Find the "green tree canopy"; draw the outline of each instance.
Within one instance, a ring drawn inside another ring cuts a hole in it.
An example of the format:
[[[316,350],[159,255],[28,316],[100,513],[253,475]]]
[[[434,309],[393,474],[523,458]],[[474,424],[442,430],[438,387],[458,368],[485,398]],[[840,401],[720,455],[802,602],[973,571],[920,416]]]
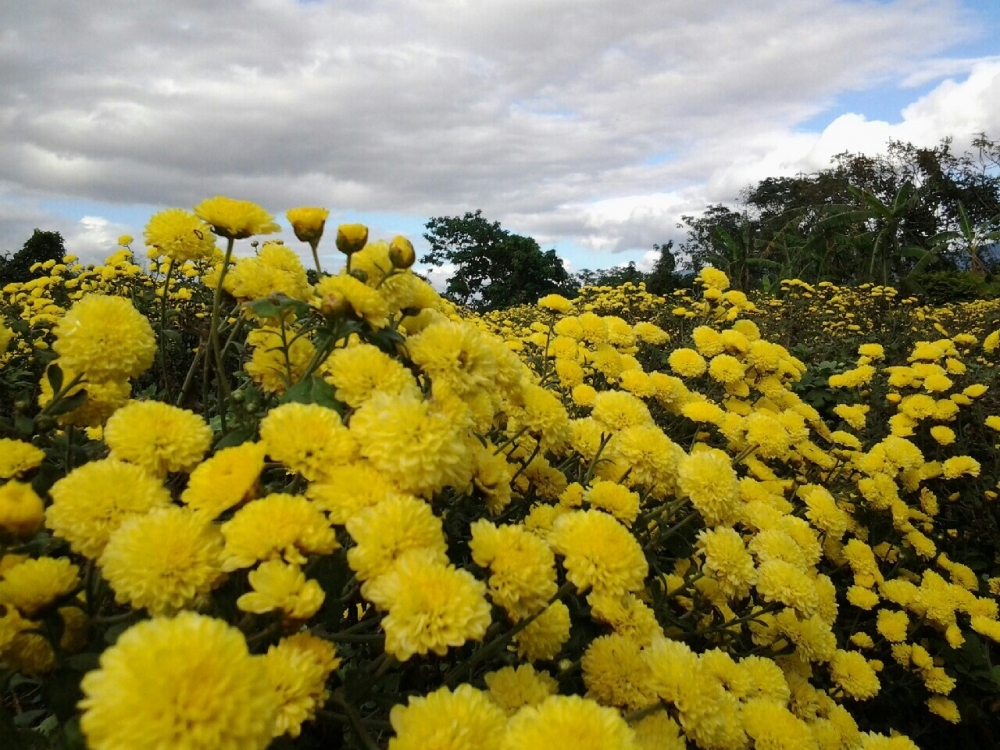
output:
[[[40,272],[34,272],[30,269],[37,263],[42,263],[51,260],[58,264],[66,254],[63,238],[59,232],[52,232],[35,229],[32,235],[18,252],[4,257],[0,257],[0,285],[11,283],[22,283],[40,275]]]
[[[934,148],[921,148],[909,143],[890,141],[886,153],[874,156],[846,153],[835,156],[832,167],[813,174],[768,178],[742,191],[742,206],[711,205],[701,216],[682,216],[688,236],[682,247],[695,269],[710,264],[728,272],[736,286],[747,290],[767,276],[797,277],[811,282],[827,280],[837,283],[875,282],[905,286],[927,270],[971,270],[984,276],[988,270],[981,251],[989,248],[1000,213],[1000,147],[983,134],[973,144],[975,151],[955,155],[947,138]]]
[[[545,294],[571,292],[572,284],[562,262],[553,249],[543,252],[534,239],[514,234],[502,228],[499,222],[489,222],[478,209],[461,217],[434,217],[427,222],[424,236],[431,248],[421,261],[436,266],[453,265],[455,270],[447,285],[446,296],[458,303],[479,311],[494,310],[521,304],[532,304]]]

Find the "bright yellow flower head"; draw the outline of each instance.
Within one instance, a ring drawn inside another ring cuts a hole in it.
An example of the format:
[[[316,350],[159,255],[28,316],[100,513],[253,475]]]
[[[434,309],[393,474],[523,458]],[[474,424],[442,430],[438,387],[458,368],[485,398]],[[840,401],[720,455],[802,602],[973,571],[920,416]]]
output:
[[[72,564],[68,558],[41,557],[37,559],[29,559],[4,571],[0,579],[0,604],[16,607],[24,616],[33,616],[76,588],[79,581],[79,567]]]
[[[476,565],[490,569],[489,590],[494,603],[504,608],[513,619],[518,620],[531,615],[545,607],[557,590],[555,560],[552,551],[547,543],[521,526],[505,525],[498,527],[483,518],[472,524],[472,537],[469,547]]]
[[[157,507],[165,507],[171,504],[171,495],[158,480],[138,466],[109,459],[84,464],[54,484],[50,491],[54,503],[46,510],[46,525],[55,535],[68,541],[72,550],[93,560],[97,559],[103,551],[110,536],[126,518],[136,514],[145,514]]]
[[[65,372],[83,373],[90,380],[118,379],[138,376],[150,367],[155,356],[156,344],[153,330],[146,318],[134,308],[127,299],[94,294],[84,297],[75,303],[52,330],[56,338],[53,348],[59,356],[59,364]]]
[[[205,514],[209,520],[213,520],[227,510],[237,505],[252,494],[264,467],[265,447],[262,443],[247,442],[237,446],[222,449],[194,468],[189,477],[187,485],[180,500],[193,510]]]
[[[424,495],[428,495],[446,486],[466,486],[472,477],[471,453],[454,419],[441,408],[410,392],[398,394],[376,393],[351,416],[350,430],[360,446],[360,454],[403,491]]]
[[[635,537],[622,525],[609,515],[596,510],[569,512],[556,520],[550,540],[551,547],[556,553],[563,556],[568,578],[580,592],[593,587],[595,592],[622,593],[640,589],[648,572],[648,563]]]
[[[582,673],[588,696],[605,705],[614,706],[631,711],[655,703],[656,695],[651,685],[652,677],[648,664],[641,657],[641,643],[630,636],[614,633],[593,639],[581,659]]]
[[[100,668],[85,675],[81,684],[83,690],[81,728],[92,750],[117,750],[124,747],[184,747],[193,750],[264,750],[272,739],[276,712],[275,690],[262,659],[250,655],[242,633],[220,620],[186,612],[172,619],[155,618],[133,626],[101,655]]]
[[[361,344],[337,349],[329,356],[322,366],[326,381],[336,388],[336,398],[352,407],[357,408],[377,392],[392,394],[410,393],[414,395],[418,393],[417,383],[412,373],[398,361],[371,344]]]
[[[307,554],[329,554],[340,547],[335,534],[324,514],[304,497],[277,493],[251,502],[239,510],[221,529],[226,542],[223,557],[223,570],[230,571],[251,566],[260,561],[280,559],[299,565],[305,564]]]
[[[431,652],[443,657],[449,648],[458,648],[470,640],[482,640],[491,621],[491,608],[485,597],[486,586],[465,570],[441,563],[437,555],[416,549],[402,555],[388,572],[369,582],[364,595],[380,609],[388,611],[381,624],[386,636],[385,651],[400,661],[406,661],[416,654],[424,655]]]
[[[407,705],[395,705],[390,712],[390,720],[396,736],[389,740],[389,750],[498,750],[505,730],[505,714],[484,693],[464,683],[453,691],[444,686],[426,696],[409,698]]]
[[[193,412],[157,401],[133,401],[115,412],[104,427],[104,441],[111,450],[111,457],[141,466],[152,475],[163,478],[170,472],[190,471],[197,465],[208,450],[212,439],[212,431],[203,418]]]
[[[368,241],[368,229],[366,225],[354,223],[356,224],[343,224],[338,227],[336,242],[337,248],[343,253],[347,255],[351,255],[363,249]]]
[[[6,438],[1,438],[0,443],[0,479],[10,479],[18,477],[22,474],[37,468],[45,458],[45,453],[37,447],[25,442]]]
[[[550,697],[539,705],[525,707],[508,722],[507,729],[500,746],[501,750],[522,750],[526,748],[553,748],[564,747],[576,750],[638,750],[634,732],[617,711],[580,696],[557,696]]]
[[[350,431],[343,425],[338,413],[332,409],[316,404],[304,404],[292,402],[281,405],[271,410],[261,422],[260,435],[268,455],[274,460],[281,462],[291,472],[297,473],[310,481],[322,481],[329,469],[354,461],[358,456],[358,446]]]
[[[507,667],[485,674],[484,680],[489,690],[487,697],[502,709],[508,717],[512,716],[523,706],[541,704],[548,696],[558,693],[558,682],[546,671],[536,671],[531,664],[521,664],[517,668]]]
[[[716,449],[695,452],[682,458],[678,465],[678,485],[681,492],[690,498],[692,505],[701,513],[708,525],[724,524],[734,520],[739,500],[738,481],[729,456],[723,452]]]
[[[287,210],[286,216],[296,236],[300,241],[312,244],[317,242],[321,239],[327,219],[329,215],[329,210],[323,208],[309,207],[300,207]]]
[[[560,600],[548,606],[546,610],[515,636],[518,655],[530,661],[551,660],[557,656],[570,636],[570,615],[567,605]]]
[[[279,609],[283,611],[288,618],[302,620],[312,617],[321,607],[325,599],[325,593],[317,581],[307,579],[298,566],[286,564],[280,560],[268,560],[249,573],[248,579],[253,591],[239,597],[237,604],[238,608],[244,611],[262,614]]]
[[[876,696],[881,687],[877,674],[864,656],[857,652],[838,649],[830,664],[830,675],[832,680],[847,696],[859,700],[866,700]]]
[[[244,239],[254,235],[269,234],[280,231],[280,226],[273,221],[273,217],[261,207],[249,201],[236,200],[221,196],[202,201],[193,211],[201,219],[212,227],[212,231],[220,236],[232,239]]]
[[[152,616],[170,616],[180,610],[193,607],[222,580],[221,558],[222,538],[217,527],[188,510],[172,506],[127,519],[111,536],[100,558],[102,573],[113,589],[118,602],[139,609],[146,608]]]
[[[147,224],[144,235],[147,247],[158,250],[159,255],[165,255],[177,264],[190,260],[205,260],[211,258],[216,248],[215,239],[212,235],[211,228],[194,214],[184,210],[175,208],[162,211],[153,215]]]
[[[318,709],[322,708],[328,697],[326,682],[331,672],[339,666],[342,660],[337,657],[335,648],[332,644],[305,633],[300,633],[283,639],[276,645],[270,647],[263,659],[268,676],[277,694],[278,711],[272,735],[276,737],[286,734],[294,738],[300,736],[302,723],[314,719]]]
[[[703,568],[706,574],[718,583],[723,594],[730,600],[744,598],[749,594],[750,586],[756,582],[756,573],[752,557],[747,551],[742,538],[733,528],[721,527],[714,530],[705,530],[698,535],[698,548],[704,553],[705,559]]]
[[[346,529],[356,544],[347,553],[348,563],[362,581],[374,579],[389,571],[399,557],[411,550],[422,550],[431,555],[439,564],[447,564],[446,543],[440,518],[435,516],[429,504],[411,496],[395,495],[371,507],[361,509],[346,522]]]
[[[16,537],[27,537],[32,535],[42,524],[44,517],[44,503],[30,484],[17,481],[10,481],[0,486],[0,536],[7,534]]]

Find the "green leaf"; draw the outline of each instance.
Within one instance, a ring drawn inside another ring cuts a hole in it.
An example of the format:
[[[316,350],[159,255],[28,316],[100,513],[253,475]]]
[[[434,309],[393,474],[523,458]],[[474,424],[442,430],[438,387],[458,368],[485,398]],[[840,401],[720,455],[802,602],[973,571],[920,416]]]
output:
[[[335,398],[333,387],[317,376],[312,375],[291,387],[280,399],[278,403],[290,403],[317,404],[334,410],[343,416],[345,407]]]
[[[246,307],[252,310],[258,317],[265,318],[276,317],[279,313],[281,308],[269,298],[265,298],[244,303]]]
[[[81,390],[71,396],[60,399],[48,412],[49,416],[57,416],[71,412],[83,405],[85,403],[87,396],[86,390]]]
[[[84,652],[71,655],[65,661],[66,666],[73,670],[84,672],[88,672],[98,668],[99,664],[100,654],[92,652]]]
[[[63,372],[61,368],[58,364],[53,363],[46,371],[46,375],[49,383],[52,389],[53,394],[57,394],[61,390],[63,382]]]
[[[215,451],[224,448],[237,446],[252,440],[254,437],[254,430],[250,427],[244,427],[228,433],[219,440],[215,445]]]
[[[52,674],[43,685],[42,691],[47,703],[61,721],[66,721],[75,714],[77,704],[83,696],[80,690],[81,672],[62,669]]]

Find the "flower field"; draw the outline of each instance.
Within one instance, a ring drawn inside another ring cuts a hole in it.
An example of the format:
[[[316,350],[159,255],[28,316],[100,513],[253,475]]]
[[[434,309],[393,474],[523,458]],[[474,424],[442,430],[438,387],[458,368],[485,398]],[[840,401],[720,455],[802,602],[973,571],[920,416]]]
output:
[[[446,301],[410,270],[416,257],[408,240],[372,241],[361,224],[325,232],[325,210],[296,208],[287,217],[316,265],[309,273],[288,244],[250,239],[279,229],[255,204],[214,197],[189,212],[174,208],[151,217],[144,236],[149,271],[136,264],[130,237],[102,266],[84,268],[71,256],[0,292],[0,747],[7,748],[389,748],[393,750],[683,750],[896,750],[1000,745],[1000,398],[997,380],[1000,301],[928,307],[887,287],[842,288],[788,281],[767,297],[735,292],[722,272],[703,268],[693,289],[658,298],[639,286],[586,288],[573,301],[553,294],[535,304],[476,316]],[[343,272],[324,274],[319,247],[324,241],[348,256]]]

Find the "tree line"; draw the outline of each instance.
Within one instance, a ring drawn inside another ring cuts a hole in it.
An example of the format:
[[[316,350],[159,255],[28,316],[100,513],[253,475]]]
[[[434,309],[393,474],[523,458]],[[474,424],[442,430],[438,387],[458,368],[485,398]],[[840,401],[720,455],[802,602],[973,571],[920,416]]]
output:
[[[972,143],[971,150],[955,154],[949,138],[930,148],[890,140],[886,152],[875,156],[845,152],[834,157],[831,168],[792,177],[769,177],[743,190],[736,205],[712,204],[699,215],[685,215],[677,226],[687,237],[676,249],[672,240],[652,246],[660,254],[652,270],[644,273],[633,263],[610,268],[569,273],[553,248],[544,252],[533,238],[519,235],[484,217],[480,211],[428,219],[424,236],[431,249],[421,259],[425,264],[453,269],[444,293],[454,301],[480,312],[531,303],[549,292],[573,296],[581,286],[645,283],[648,290],[661,295],[689,282],[692,273],[709,264],[726,272],[738,290],[773,289],[781,278],[797,278],[814,284],[825,280],[839,285],[867,283],[890,285],[937,302],[1000,295],[1000,145],[981,133]],[[0,258],[0,285],[30,279],[34,263],[60,259],[65,252],[59,233],[37,231],[18,253]]]

